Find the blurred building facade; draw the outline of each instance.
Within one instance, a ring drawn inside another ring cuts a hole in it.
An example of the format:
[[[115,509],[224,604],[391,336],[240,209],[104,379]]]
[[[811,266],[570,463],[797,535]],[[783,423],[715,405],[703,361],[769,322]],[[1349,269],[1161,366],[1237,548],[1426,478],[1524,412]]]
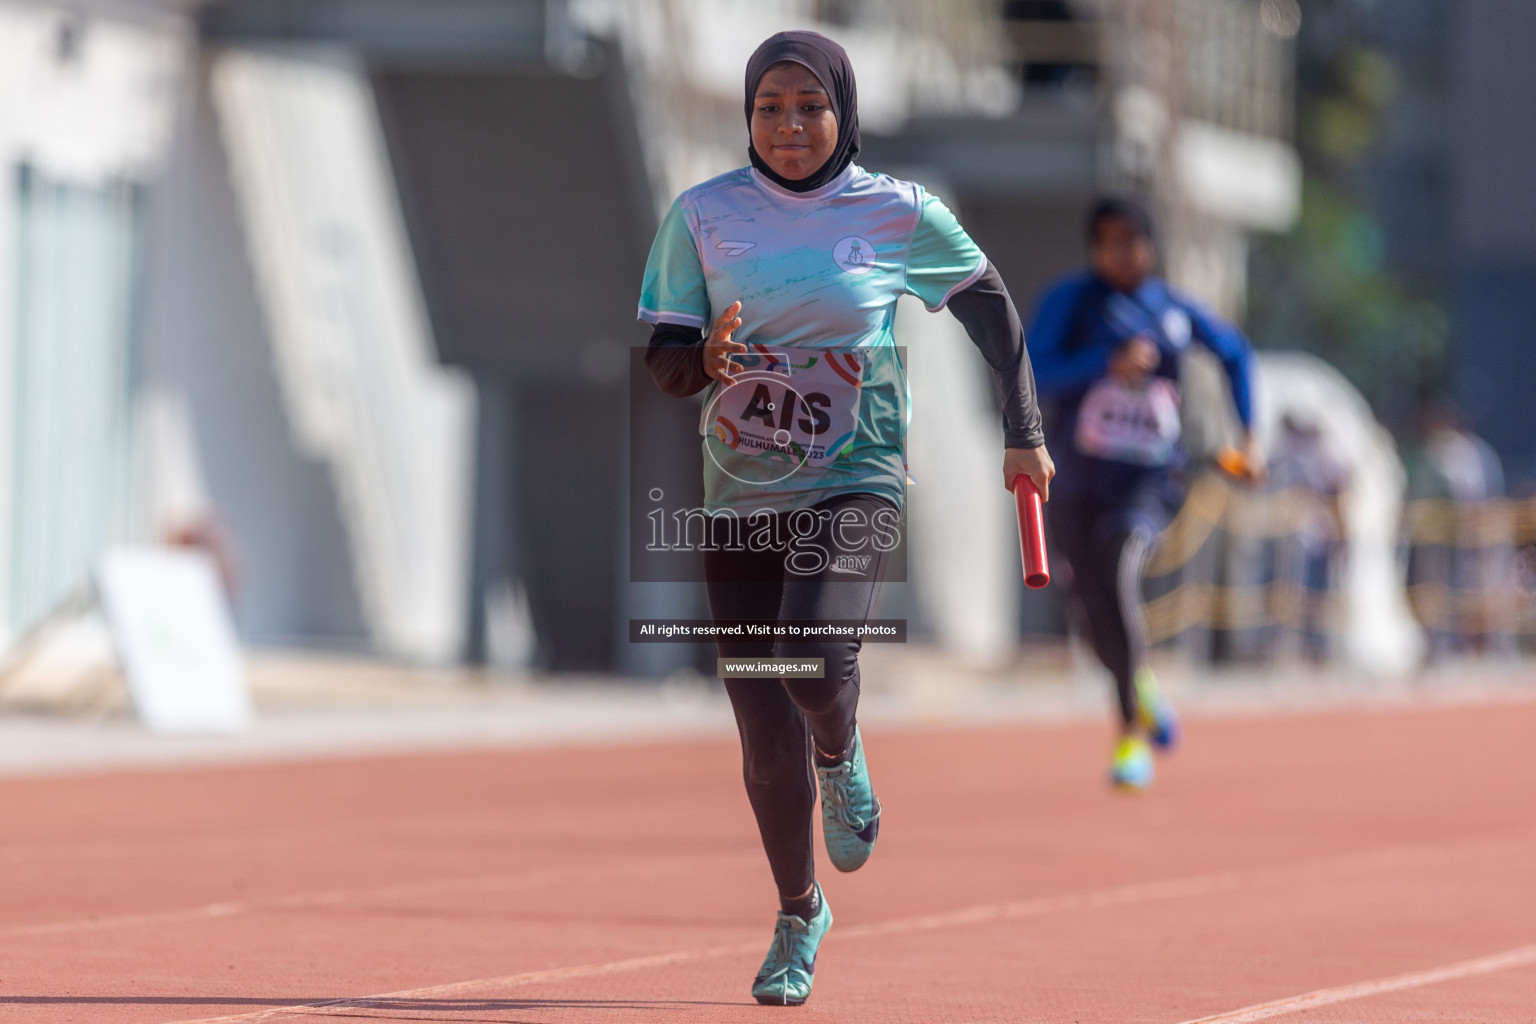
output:
[[[1337,281],[1331,291],[1273,262],[1262,269],[1281,288],[1274,305],[1321,309],[1324,315],[1265,314],[1277,344],[1312,348],[1345,369],[1399,436],[1409,436],[1425,402],[1447,391],[1499,453],[1511,483],[1536,478],[1536,414],[1523,396],[1536,381],[1524,353],[1536,329],[1536,211],[1525,183],[1536,168],[1536,121],[1524,101],[1536,74],[1520,56],[1536,44],[1536,7],[1502,0],[1405,0],[1387,5],[1364,0],[1322,0],[1308,9],[1298,42],[1309,85],[1307,122],[1301,126],[1308,160],[1309,262]],[[1330,343],[1304,337],[1331,332],[1342,336]]]
[[[1140,193],[1153,199],[1162,227],[1162,255],[1169,278],[1233,317],[1242,314],[1248,237],[1254,231],[1284,230],[1294,221],[1300,198],[1300,169],[1292,146],[1293,38],[1300,21],[1292,5],[1226,0],[1127,0],[1009,0],[999,6],[1005,60],[1021,88],[1019,102],[1005,118],[943,116],[919,121],[873,151],[872,160],[940,167],[975,225],[975,235],[1018,295],[1027,297],[1067,266],[1079,265],[1086,254],[1084,218],[1094,196],[1105,190]]]
[[[66,9],[8,4],[0,7],[0,295],[0,378],[4,394],[0,431],[0,618],[10,635],[41,619],[88,584],[89,568],[106,543],[141,532],[151,513],[141,505],[140,403],[147,360],[143,327],[150,192],[162,169],[172,129],[177,70],[191,44],[189,25],[170,5],[142,5],[100,25]]]
[[[1453,28],[1449,34],[1453,85],[1449,132],[1441,138],[1450,162],[1452,227],[1450,252],[1454,253],[1452,380],[1461,403],[1504,461],[1506,476],[1529,484],[1536,479],[1536,409],[1526,396],[1536,387],[1536,369],[1528,353],[1536,333],[1536,197],[1528,185],[1536,171],[1536,113],[1523,99],[1536,90],[1536,69],[1525,56],[1536,43],[1536,6],[1492,0],[1464,0],[1441,11]]]
[[[701,612],[698,587],[628,582],[626,487],[631,416],[676,453],[679,488],[698,487],[692,409],[628,386],[634,295],[658,214],[680,188],[743,162],[740,70],[753,44],[780,27],[816,27],[845,42],[859,71],[867,166],[920,179],[950,200],[1021,298],[1082,257],[1082,213],[1104,187],[1150,191],[1168,223],[1171,276],[1231,311],[1241,308],[1247,234],[1285,226],[1298,200],[1288,103],[1293,4],[1264,0],[1097,3],[810,0],[10,0],[0,5],[0,234],[0,381],[0,558],[0,621],[15,636],[81,586],[103,546],[119,541],[225,537],[238,626],[248,642],[356,648],[418,659],[663,674],[693,655],[623,642],[628,617]],[[946,443],[992,452],[996,438],[981,368],[961,343],[929,346],[965,415],[934,417]],[[982,579],[942,580],[945,564],[977,564],[986,552],[940,553],[914,575],[916,590],[957,595],[1014,589],[1006,507],[973,534],[998,548]],[[931,632],[983,650],[1012,634],[1008,615],[979,621],[948,599],[928,601]],[[920,515],[971,517],[992,492],[978,490]],[[913,336],[957,330],[923,322]]]

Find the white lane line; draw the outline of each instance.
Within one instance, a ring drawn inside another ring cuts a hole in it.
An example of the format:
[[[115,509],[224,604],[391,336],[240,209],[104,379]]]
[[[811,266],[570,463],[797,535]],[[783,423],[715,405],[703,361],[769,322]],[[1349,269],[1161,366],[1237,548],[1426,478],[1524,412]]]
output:
[[[0,939],[37,937],[86,931],[152,926],[236,915],[250,911],[252,905],[243,903],[216,903],[198,907],[133,915],[124,915],[9,927],[0,930]]]
[[[95,918],[89,918],[0,928],[0,942],[11,939],[115,929],[156,926],[237,915],[266,910],[333,906],[360,899],[375,899],[450,891],[461,888],[491,888],[509,883],[524,884],[523,878],[511,875],[433,880],[362,889],[322,891],[241,902],[223,902],[173,910]]]
[[[358,900],[420,895],[457,890],[515,888],[559,878],[588,867],[567,865],[533,872],[424,880],[353,889],[337,889],[132,914],[0,927],[0,941],[63,934],[173,924],[279,909],[292,909],[345,904]],[[1154,887],[1202,884],[1214,877],[1241,877],[1248,884],[1264,884],[1316,870],[1339,871],[1404,867],[1442,860],[1447,856],[1464,856],[1469,845],[1520,843],[1536,837],[1536,830],[1525,827],[1448,840],[1416,842],[1289,863],[1253,868],[1237,873],[1146,883]],[[974,917],[950,922],[953,915],[941,915],[946,922],[958,924],[1018,916],[1007,907],[1033,906],[1041,900],[1030,900],[1015,904],[994,904],[966,911]],[[1100,905],[1082,901],[1107,897],[1102,893],[1097,896],[1081,894],[1043,898],[1056,910]],[[856,929],[842,928],[838,934],[847,937]],[[855,928],[878,928],[886,925],[868,925]]]
[[[562,866],[538,871],[424,880],[362,888],[326,890],[233,902],[222,902],[172,910],[4,927],[0,927],[0,942],[13,939],[92,931],[164,925],[264,911],[347,906],[358,901],[429,895],[464,890],[475,891],[526,887],[564,878],[577,868]]]
[[[1112,889],[975,906],[950,913],[898,919],[887,922],[847,927],[834,931],[829,938],[845,939],[917,932],[1055,913],[1123,906],[1154,901],[1187,898],[1234,890],[1253,880],[1252,876],[1238,871],[1203,876],[1129,885]]]
[[[177,1022],[175,1024],[226,1024],[230,1022],[253,1022],[286,1016],[340,1016],[332,1010],[362,1009],[379,1004],[410,999],[444,999],[485,990],[501,990],[544,982],[590,977],[673,965],[724,956],[749,954],[764,948],[760,940],[749,943],[673,952],[609,962],[550,969],[496,978],[478,979],[369,996],[271,1008],[254,1012]]]
[[[412,834],[451,839],[459,837],[496,838],[511,844],[521,842],[528,847],[527,827],[519,833],[497,821],[487,825],[483,816],[469,814],[425,813],[413,815],[363,815],[353,818],[334,816],[318,821],[279,823],[256,826],[232,826],[194,831],[177,831],[126,838],[70,841],[26,841],[0,842],[0,862],[26,864],[37,861],[53,864],[139,858],[163,860],[169,847],[178,855],[208,856],[226,853],[231,845],[244,851],[270,847],[287,850],[299,841],[320,842],[332,846],[362,838],[370,841],[391,840]],[[536,838],[543,823],[534,822],[530,825]]]
[[[1365,870],[1422,865],[1438,861],[1448,854],[1466,854],[1468,845],[1506,844],[1528,838],[1534,832],[1528,827],[1453,840],[1402,844],[1381,849],[1274,866],[1122,886],[1106,890],[978,905],[942,914],[913,917],[836,929],[828,938],[834,942],[873,936],[916,932],[1039,915],[1193,897],[1283,881],[1320,870]],[[545,982],[601,975],[756,952],[762,943],[756,942],[679,951],[610,962],[572,966],[361,997],[353,997],[217,1017],[173,1022],[177,1024],[219,1024],[260,1021],[286,1015],[342,1016],[331,1012],[364,1008],[375,1003],[404,999],[444,998],[475,991],[514,988]]]
[[[1536,945],[1528,945],[1497,954],[1387,978],[1324,989],[1185,1022],[1181,1024],[1243,1024],[1291,1014],[1348,1001],[1536,964]]]
[[[1212,875],[1119,887],[1114,889],[973,906],[948,913],[897,919],[887,922],[834,929],[827,941],[843,941],[874,936],[916,932],[1061,912],[1175,899],[1225,891],[1240,887],[1249,877],[1236,871]],[[370,996],[272,1008],[241,1014],[177,1022],[181,1024],[227,1024],[231,1022],[254,1022],[287,1015],[337,1016],[335,1012],[402,1000],[450,998],[476,992],[492,992],[546,982],[589,977],[758,952],[764,947],[761,939],[745,943],[674,952],[610,962],[551,969],[493,978],[478,979]]]

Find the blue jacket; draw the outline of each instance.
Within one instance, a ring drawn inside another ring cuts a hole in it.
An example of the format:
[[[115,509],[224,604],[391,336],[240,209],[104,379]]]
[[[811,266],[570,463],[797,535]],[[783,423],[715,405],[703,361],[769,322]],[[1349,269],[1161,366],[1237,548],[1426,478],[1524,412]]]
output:
[[[1053,436],[1066,438],[1066,444],[1055,446],[1069,462],[1088,460],[1099,473],[1126,465],[1080,455],[1072,450],[1078,408],[1089,387],[1105,377],[1111,352],[1139,333],[1154,341],[1162,356],[1156,375],[1178,382],[1181,352],[1193,341],[1210,350],[1220,360],[1229,382],[1236,411],[1245,429],[1252,424],[1252,349],[1242,333],[1197,302],[1173,290],[1160,278],[1149,278],[1131,294],[1117,293],[1089,271],[1079,271],[1059,278],[1042,294],[1025,335],[1039,398],[1056,400],[1057,418]],[[1110,471],[1112,476],[1139,476],[1149,471],[1141,467]],[[1076,490],[1069,478],[1062,481],[1069,490]]]

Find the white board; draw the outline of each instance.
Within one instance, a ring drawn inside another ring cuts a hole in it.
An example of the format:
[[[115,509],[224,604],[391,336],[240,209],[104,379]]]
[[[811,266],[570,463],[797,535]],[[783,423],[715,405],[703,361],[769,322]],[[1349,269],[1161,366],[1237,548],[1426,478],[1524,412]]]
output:
[[[103,605],[127,680],[135,709],[145,726],[157,732],[231,732],[247,727],[252,720],[252,706],[229,609],[212,559],[204,552],[170,548],[120,548],[102,557],[97,575]]]

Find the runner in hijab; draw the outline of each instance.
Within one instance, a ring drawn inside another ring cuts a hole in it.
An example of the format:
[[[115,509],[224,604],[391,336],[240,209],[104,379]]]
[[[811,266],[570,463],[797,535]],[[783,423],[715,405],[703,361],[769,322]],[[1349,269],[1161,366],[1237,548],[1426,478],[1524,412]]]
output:
[[[916,184],[868,172],[854,163],[860,143],[854,73],[842,47],[815,32],[775,34],[758,48],[747,65],[745,87],[750,164],[684,191],[664,218],[646,267],[638,316],[654,326],[646,361],[660,388],[678,397],[706,392],[701,422],[706,508],[720,523],[744,523],[753,540],[705,551],[706,582],[714,621],[868,619],[904,501],[905,376],[891,335],[896,301],[903,292],[917,295],[933,312],[948,306],[984,355],[1001,396],[1004,433],[1003,485],[1023,473],[1045,494],[1054,470],[1046,450],[1020,321],[997,273],[943,204]],[[812,819],[819,784],[825,844],[833,865],[846,872],[862,866],[876,843],[881,815],[856,721],[860,641],[850,638],[791,644],[747,637],[717,643],[722,658],[823,658],[823,678],[725,678],[743,749],[745,783],[781,902],[774,937],[751,992],[763,1004],[797,1005],[811,993],[817,949],[833,918],[814,873]],[[858,560],[824,556],[862,551]]]
[[[1095,206],[1088,221],[1092,269],[1068,275],[1044,292],[1029,331],[1029,348],[1041,395],[1057,401],[1056,427],[1074,439],[1062,456],[1062,477],[1046,515],[1057,552],[1067,560],[1093,649],[1116,683],[1121,723],[1109,773],[1113,784],[1124,789],[1144,790],[1154,777],[1152,749],[1169,750],[1178,742],[1179,722],[1146,663],[1147,640],[1140,599],[1140,579],[1150,548],[1182,500],[1179,370],[1181,353],[1194,341],[1212,351],[1222,363],[1245,434],[1244,450],[1249,475],[1262,474],[1262,455],[1252,439],[1251,350],[1242,333],[1153,275],[1155,252],[1152,219],[1140,201],[1108,197]]]

